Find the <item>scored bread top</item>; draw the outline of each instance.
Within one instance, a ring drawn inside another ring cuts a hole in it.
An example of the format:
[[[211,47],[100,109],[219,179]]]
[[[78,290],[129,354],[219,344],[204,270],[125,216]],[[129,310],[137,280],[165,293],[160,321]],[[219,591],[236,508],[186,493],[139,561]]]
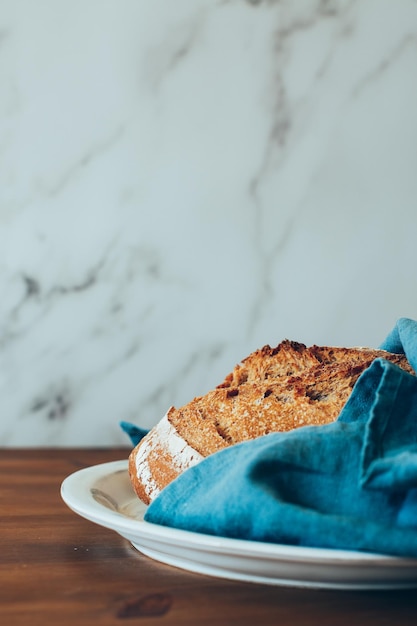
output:
[[[229,446],[274,432],[282,432],[308,425],[322,425],[335,421],[346,402],[360,374],[379,356],[399,366],[410,373],[415,374],[405,356],[368,348],[308,347],[301,343],[285,340],[276,347],[265,346],[251,354],[235,367],[219,386],[203,396],[197,397],[179,409],[171,407],[164,419],[152,429],[131,453],[130,464],[130,474],[136,492],[147,504],[163,488],[180,473],[202,458]]]
[[[320,346],[314,345],[309,347],[299,342],[285,340],[273,349],[268,345],[253,352],[239,363],[218,387],[234,387],[246,382],[264,380],[286,376],[292,376],[321,365],[330,365],[334,363],[344,363],[352,365],[371,362],[378,357],[386,358],[413,373],[413,371],[404,355],[390,353],[382,350],[358,347],[353,348]]]

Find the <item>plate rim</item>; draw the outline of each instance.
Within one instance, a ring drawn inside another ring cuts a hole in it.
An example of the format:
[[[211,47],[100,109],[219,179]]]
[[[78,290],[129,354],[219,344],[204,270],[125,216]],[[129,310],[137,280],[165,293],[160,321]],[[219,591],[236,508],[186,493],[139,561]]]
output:
[[[122,512],[110,509],[95,499],[91,490],[98,480],[120,473],[125,480],[128,470],[128,460],[124,459],[97,464],[80,469],[70,474],[62,481],[60,491],[62,499],[71,510],[88,520],[119,533],[131,542],[133,546],[141,552],[140,539],[157,539],[158,544],[171,545],[173,541],[181,541],[189,549],[195,549],[200,552],[223,551],[232,557],[243,557],[247,559],[262,559],[266,561],[277,561],[281,563],[300,564],[335,567],[373,567],[383,567],[393,571],[398,568],[415,570],[415,583],[411,585],[410,581],[405,581],[399,586],[417,586],[417,559],[382,554],[327,548],[296,546],[239,539],[205,534],[159,525],[143,520],[130,517]],[[152,548],[148,550],[144,548],[143,553],[160,560],[153,552]],[[274,584],[297,584],[292,579],[283,583],[274,578]],[[252,576],[253,582],[269,582],[261,577]],[[356,588],[376,588],[361,582]],[[326,587],[324,584],[313,585],[307,582],[304,586],[315,586]],[[343,583],[342,588],[354,588]],[[248,576],[237,578],[248,581]],[[136,496],[132,487],[132,500]],[[147,506],[139,501],[145,511]],[[377,589],[383,588],[383,584],[378,584]],[[203,571],[194,569],[181,567],[193,571]],[[216,576],[229,577],[222,574]],[[341,588],[339,584],[333,587]]]

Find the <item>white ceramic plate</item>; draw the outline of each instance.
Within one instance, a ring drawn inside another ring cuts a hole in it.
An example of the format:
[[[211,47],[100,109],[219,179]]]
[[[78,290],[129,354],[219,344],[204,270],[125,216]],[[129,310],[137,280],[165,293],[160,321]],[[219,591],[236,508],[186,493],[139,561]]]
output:
[[[146,507],[134,494],[127,472],[127,460],[98,465],[78,471],[65,479],[61,488],[62,498],[71,509],[86,519],[115,531],[132,543],[137,550],[154,559],[186,570],[224,578],[265,584],[344,589],[389,589],[417,587],[417,560],[357,552],[298,547],[231,539],[189,532],[149,523],[143,520]]]

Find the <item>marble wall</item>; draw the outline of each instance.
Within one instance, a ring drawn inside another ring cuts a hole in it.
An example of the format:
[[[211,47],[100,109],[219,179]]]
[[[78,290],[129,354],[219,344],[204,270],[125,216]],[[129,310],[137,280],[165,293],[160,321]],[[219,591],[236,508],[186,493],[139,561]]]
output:
[[[378,346],[400,316],[417,318],[416,268],[417,264],[417,0],[152,0],[1,0],[0,13],[0,446],[110,446],[128,443],[118,424],[123,419],[149,428],[172,404],[177,406],[213,387],[248,352],[267,343],[274,345],[285,337],[308,343]]]

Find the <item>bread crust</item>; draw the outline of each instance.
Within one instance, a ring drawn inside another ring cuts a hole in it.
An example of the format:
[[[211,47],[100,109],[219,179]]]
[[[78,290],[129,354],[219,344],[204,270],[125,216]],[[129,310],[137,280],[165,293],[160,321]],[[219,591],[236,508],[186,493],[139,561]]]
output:
[[[164,417],[131,452],[128,465],[130,479],[136,493],[141,500],[148,505],[162,489],[184,471],[201,460],[202,456],[180,436],[172,425],[169,418],[175,410],[172,406]]]
[[[359,376],[377,358],[384,358],[413,374],[414,373],[405,356],[368,348],[308,347],[301,343],[285,340],[273,349],[268,345],[252,353],[234,368],[217,387],[203,396],[197,397],[179,409],[172,407],[164,417],[131,452],[129,459],[129,472],[133,486],[139,498],[149,504],[161,490],[181,473],[205,457],[229,446],[274,432],[283,432],[308,425],[323,425],[335,420],[348,399]]]

